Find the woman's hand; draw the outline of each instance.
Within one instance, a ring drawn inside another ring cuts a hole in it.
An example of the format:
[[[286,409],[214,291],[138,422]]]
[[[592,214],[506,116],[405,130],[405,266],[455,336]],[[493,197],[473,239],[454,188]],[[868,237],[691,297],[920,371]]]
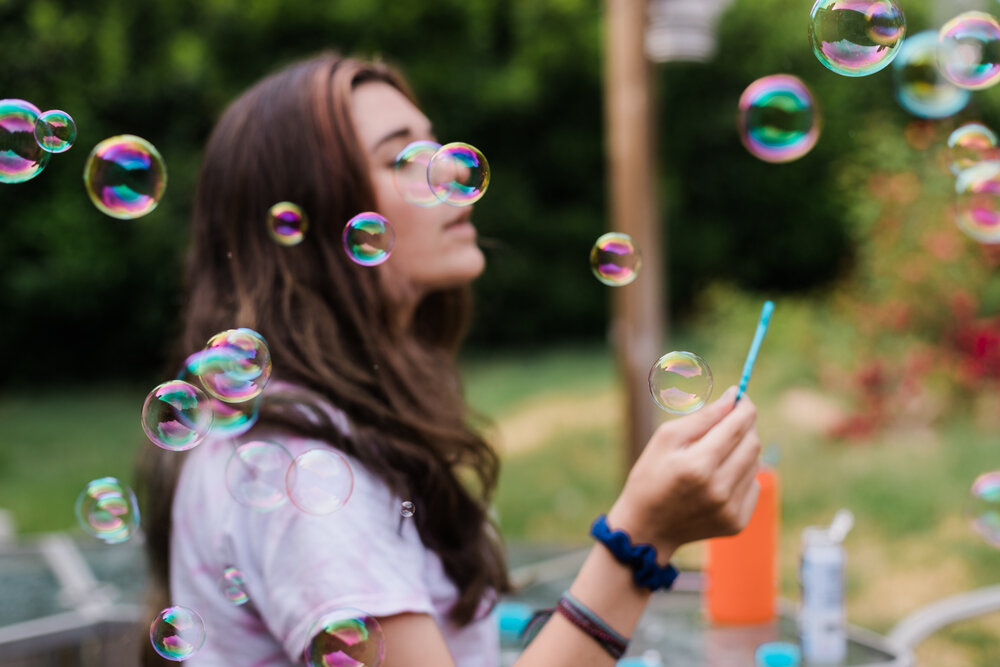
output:
[[[676,548],[685,543],[716,536],[734,535],[749,522],[760,489],[755,479],[761,445],[755,429],[756,408],[746,395],[734,406],[736,391],[732,386],[715,402],[695,413],[661,425],[651,438],[630,472],[623,490],[607,517],[611,530],[624,529],[630,534],[634,543],[649,543],[656,547],[665,562]]]

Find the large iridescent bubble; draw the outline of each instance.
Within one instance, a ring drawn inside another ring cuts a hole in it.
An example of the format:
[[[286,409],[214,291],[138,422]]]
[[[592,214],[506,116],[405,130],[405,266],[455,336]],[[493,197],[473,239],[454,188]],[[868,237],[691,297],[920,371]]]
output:
[[[956,179],[957,204],[956,209],[956,222],[961,230],[972,238],[982,243],[991,244],[1000,243],[1000,162],[990,161],[976,164],[959,173]]]
[[[853,77],[870,75],[886,67],[896,56],[901,46],[906,30],[905,18],[902,9],[894,0],[817,0],[811,11],[809,30],[809,35],[815,55],[824,66],[841,75]]]
[[[697,411],[706,403],[711,394],[713,386],[713,375],[706,361],[701,357],[693,353],[684,351],[674,351],[663,356],[653,364],[648,377],[649,389],[654,400],[661,409],[673,414],[683,415]]]
[[[327,447],[318,447],[300,454],[287,470],[286,483],[288,497],[297,508],[309,514],[320,516],[331,514],[343,508],[352,494],[354,483],[353,471],[348,460],[340,453]]]
[[[472,145],[461,142],[453,142],[442,146],[435,152],[428,163],[427,180],[434,195],[444,203],[456,206],[470,205],[482,198],[488,188],[491,176],[489,164],[481,151]]]
[[[108,544],[122,543],[132,537],[138,528],[140,520],[140,514],[137,499],[132,489],[113,477],[104,477],[90,482],[77,498],[75,512],[79,525],[87,532]]]
[[[32,179],[42,171],[50,160],[50,154],[41,147],[35,137],[35,127],[41,112],[36,106],[22,99],[1,99],[0,104],[0,183],[20,183]]]
[[[972,90],[984,89],[993,85],[1000,81],[1000,22],[990,14],[978,11],[969,11],[958,15],[943,25],[939,33],[939,66],[943,75],[957,86]]]
[[[212,428],[214,417],[211,404],[206,394],[192,384],[179,380],[173,380],[158,385],[148,395],[142,407],[141,423],[144,431],[149,439],[158,446],[169,451],[182,451],[190,449],[200,444]]]
[[[106,139],[98,144],[89,155],[84,170],[84,183],[90,199],[99,210],[109,216],[121,219],[134,219],[145,215],[154,210],[165,192],[167,181],[166,167],[157,149],[145,139],[132,135],[120,135]]]
[[[820,132],[819,112],[815,107],[811,93],[802,81],[795,76],[775,73],[752,82],[742,94],[739,101],[739,129],[741,141],[752,154],[765,161],[776,163],[787,162],[800,158],[811,150],[818,140]]]
[[[216,399],[229,403],[243,403],[259,396],[270,379],[272,371],[272,365],[270,351],[263,337],[252,329],[243,327],[223,331],[213,336],[206,344],[204,350],[188,358],[188,370],[199,378],[206,391]]]
[[[161,611],[150,625],[150,640],[153,648],[159,656],[171,661],[185,661],[197,654],[206,641],[206,631],[204,621],[195,610],[182,606],[171,606]]]
[[[341,608],[325,614],[315,622],[309,631],[310,640],[305,651],[305,660],[307,667],[379,667],[383,661],[385,648],[382,628],[375,617],[361,610],[350,608]]]
[[[284,505],[288,499],[286,491],[286,476],[293,460],[291,455],[280,443],[264,440],[245,442],[238,446],[227,463],[225,475],[226,486],[231,495],[239,504],[261,512],[270,512]]]
[[[971,97],[971,92],[954,85],[943,76],[938,67],[938,54],[939,38],[937,31],[928,30],[913,35],[905,39],[899,53],[893,62],[893,74],[896,99],[906,111],[921,118],[938,119],[955,115],[967,105]]]

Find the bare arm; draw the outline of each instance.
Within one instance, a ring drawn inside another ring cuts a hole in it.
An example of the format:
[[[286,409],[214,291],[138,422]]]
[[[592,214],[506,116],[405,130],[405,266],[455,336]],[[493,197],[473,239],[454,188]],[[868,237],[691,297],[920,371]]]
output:
[[[636,543],[651,543],[657,548],[660,566],[666,564],[680,544],[710,537],[737,533],[749,520],[758,492],[755,480],[760,443],[755,430],[756,410],[748,399],[733,407],[734,393],[730,393],[696,414],[664,424],[657,430],[629,475],[626,485],[607,518],[611,529],[625,529]],[[602,544],[594,546],[570,589],[573,595],[623,636],[632,636],[651,594],[633,584],[632,571],[615,560]],[[451,667],[455,666],[437,624],[427,615],[403,614],[381,619],[386,645],[384,667]],[[592,639],[556,613],[518,659],[516,667],[612,667],[615,661]]]

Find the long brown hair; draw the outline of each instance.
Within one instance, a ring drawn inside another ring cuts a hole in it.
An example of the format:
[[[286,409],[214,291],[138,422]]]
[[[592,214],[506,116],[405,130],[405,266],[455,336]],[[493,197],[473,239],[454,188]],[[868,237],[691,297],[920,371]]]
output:
[[[430,293],[419,305],[410,326],[401,326],[384,274],[351,262],[341,246],[343,224],[358,211],[377,210],[365,156],[355,136],[349,105],[352,88],[366,81],[386,82],[413,99],[402,79],[386,66],[325,53],[286,68],[260,81],[231,104],[218,122],[206,146],[195,202],[191,245],[187,267],[187,302],[177,358],[201,348],[216,331],[245,326],[260,332],[270,346],[275,376],[330,402],[347,414],[353,429],[348,439],[321,412],[283,409],[287,402],[263,401],[259,423],[322,439],[350,454],[400,496],[416,503],[414,520],[424,545],[439,555],[445,571],[461,593],[449,616],[459,626],[474,619],[480,600],[492,590],[509,589],[503,553],[487,511],[499,468],[496,454],[472,428],[459,384],[455,358],[471,308],[468,287]],[[169,578],[170,511],[182,457],[146,446],[139,474],[147,501],[147,537],[157,604],[166,602]],[[305,241],[294,247],[280,247],[269,238],[264,221],[269,207],[279,201],[297,202],[310,218]]]

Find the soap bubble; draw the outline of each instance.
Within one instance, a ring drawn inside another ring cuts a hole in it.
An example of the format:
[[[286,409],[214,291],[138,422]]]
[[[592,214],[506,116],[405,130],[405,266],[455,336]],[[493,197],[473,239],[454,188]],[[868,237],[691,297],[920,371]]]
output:
[[[942,75],[938,67],[939,36],[937,31],[929,30],[911,36],[905,39],[898,55],[893,64],[893,71],[896,99],[907,112],[922,118],[938,119],[951,116],[962,110],[972,97],[970,92],[953,84]]]
[[[214,416],[213,431],[218,437],[232,438],[243,434],[255,425],[259,416],[260,397],[241,403],[226,403],[214,398],[210,398]]]
[[[438,142],[428,141],[416,141],[409,144],[396,156],[394,164],[394,179],[397,189],[406,201],[422,207],[431,207],[441,203],[432,190],[428,181],[428,169],[431,159],[441,146]]]
[[[1000,160],[1000,150],[998,150],[998,137],[991,129],[980,123],[966,123],[953,131],[948,140],[950,168],[955,175],[981,162]]]
[[[343,455],[327,447],[308,450],[297,457],[287,471],[286,484],[288,495],[294,505],[306,513],[319,516],[330,514],[342,508],[347,502],[352,494],[354,481],[353,472],[349,463]]]
[[[692,413],[701,408],[709,399],[713,386],[713,377],[707,362],[698,355],[684,351],[675,351],[662,356],[651,368],[648,379],[651,395],[659,407],[669,413],[681,415]]]
[[[172,451],[184,451],[197,446],[207,435],[212,427],[214,418],[211,404],[207,396],[199,388],[180,380],[173,380],[158,385],[148,395],[143,405],[141,420],[142,427],[148,438],[159,447]]]
[[[229,403],[241,403],[255,398],[260,395],[270,378],[272,371],[271,357],[268,346],[262,336],[252,329],[242,327],[221,332],[209,339],[204,350],[188,358],[187,365],[190,372],[198,377],[208,393],[219,400]]]
[[[62,110],[51,110],[43,113],[39,116],[34,129],[34,134],[37,142],[42,149],[51,153],[63,153],[71,148],[76,138],[77,130],[75,123],[71,116]]]
[[[89,198],[99,210],[109,216],[120,219],[133,219],[146,215],[155,209],[163,195],[167,185],[167,171],[161,156],[154,146],[144,139],[133,135],[118,135],[104,140],[95,146],[88,158],[84,170],[84,181]]]
[[[305,659],[308,667],[379,667],[384,657],[384,640],[381,627],[376,618],[360,610],[351,608],[342,608],[327,613],[314,623],[309,632],[310,639],[305,651]]]
[[[394,244],[395,234],[392,226],[386,218],[374,212],[363,212],[350,219],[345,227],[343,235],[343,244],[348,257],[358,264],[365,266],[372,266],[380,264],[387,260],[391,253]]]
[[[454,142],[441,146],[428,163],[427,179],[433,193],[438,199],[450,205],[458,206],[469,205],[479,200],[485,193],[490,181],[490,168],[483,153],[473,146],[460,142]]]
[[[991,244],[1000,243],[1000,162],[990,161],[977,164],[961,172],[956,179],[956,191],[958,195],[956,210],[956,221],[960,229],[970,237],[982,243]]]
[[[242,505],[264,512],[275,510],[286,503],[286,475],[292,462],[292,456],[282,445],[271,441],[258,440],[244,443],[238,446],[227,463],[225,476],[227,488],[234,499]]]
[[[958,15],[943,25],[939,33],[939,66],[943,75],[957,86],[972,90],[984,89],[997,83],[1000,78],[1000,23],[990,14],[977,11],[969,11]]]
[[[411,501],[402,501],[400,512],[403,517],[408,518],[414,516],[415,512],[415,504]]]
[[[19,99],[1,99],[0,104],[0,183],[20,183],[31,179],[38,175],[49,162],[51,154],[40,147],[34,133],[36,124],[41,113],[39,109],[29,102]]]
[[[798,159],[810,151],[818,140],[820,131],[820,119],[810,91],[799,78],[785,74],[777,74],[760,78],[749,85],[739,99],[739,124],[740,138],[747,150],[757,157],[767,162],[780,163]]]
[[[224,569],[219,581],[220,588],[225,598],[234,605],[239,606],[246,604],[249,600],[249,595],[246,589],[246,584],[244,575],[239,569],[233,566],[229,566]]]
[[[75,514],[79,524],[85,531],[108,544],[114,544],[126,541],[137,531],[141,519],[137,499],[132,489],[113,477],[104,477],[90,482],[77,498],[75,505]]]
[[[610,232],[599,237],[592,248],[590,254],[590,263],[592,272],[599,281],[610,286],[621,286],[629,284],[635,280],[641,267],[641,255],[630,235],[622,233]]]
[[[182,606],[171,606],[161,611],[151,624],[150,631],[151,644],[158,655],[170,661],[184,661],[195,655],[203,647],[206,637],[206,632],[204,622],[200,615],[192,609]]]
[[[817,0],[811,11],[809,33],[815,55],[823,65],[838,74],[851,77],[865,76],[880,71],[894,59],[899,51],[906,31],[905,17],[901,8],[894,0]]]
[[[267,219],[268,231],[273,240],[284,246],[293,246],[301,243],[308,228],[309,224],[308,218],[299,206],[293,203],[285,201],[275,204],[269,209]]]
[[[965,507],[965,513],[976,533],[989,544],[1000,549],[1000,471],[991,471],[983,474],[976,478],[970,489],[970,494]]]

